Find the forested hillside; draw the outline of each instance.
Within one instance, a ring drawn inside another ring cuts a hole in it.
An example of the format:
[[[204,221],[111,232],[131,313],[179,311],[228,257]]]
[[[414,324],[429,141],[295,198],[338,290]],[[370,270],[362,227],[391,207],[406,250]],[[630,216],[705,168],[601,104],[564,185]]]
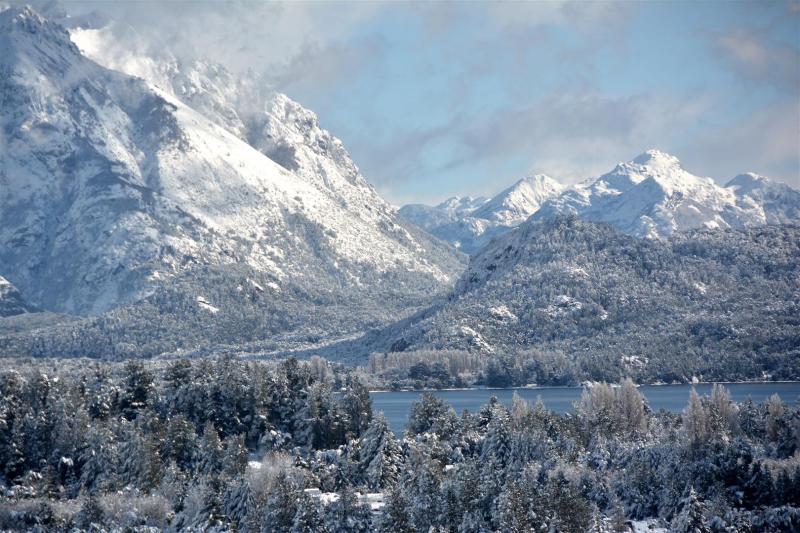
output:
[[[368,352],[455,349],[480,353],[516,375],[515,383],[561,383],[589,379],[614,381],[629,374],[642,381],[687,381],[695,377],[713,380],[766,379],[798,379],[800,372],[800,230],[795,226],[766,226],[737,230],[696,231],[676,234],[669,240],[644,240],[622,234],[608,226],[584,222],[572,216],[545,220],[530,220],[516,230],[495,240],[474,257],[449,300],[363,339]]]

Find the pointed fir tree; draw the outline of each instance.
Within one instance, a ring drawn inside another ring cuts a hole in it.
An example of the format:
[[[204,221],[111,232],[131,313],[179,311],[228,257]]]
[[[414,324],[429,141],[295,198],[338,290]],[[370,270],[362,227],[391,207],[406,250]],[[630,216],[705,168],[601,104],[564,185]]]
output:
[[[120,409],[122,413],[126,418],[131,419],[135,418],[140,410],[142,410],[149,405],[154,389],[154,378],[152,373],[146,368],[142,362],[135,360],[129,360],[126,364],[124,370],[125,375],[124,380],[124,386],[120,400]]]
[[[223,456],[223,448],[218,434],[212,422],[207,422],[201,435],[198,440],[194,455],[194,470],[199,475],[213,476],[218,474],[222,470]]]
[[[673,520],[671,530],[675,533],[711,533],[711,529],[705,517],[706,510],[706,506],[699,498],[693,487],[690,487],[688,495],[683,500],[681,510]]]
[[[85,499],[79,512],[76,517],[76,523],[78,527],[85,531],[101,531],[105,524],[105,518],[103,510],[97,498],[96,493],[91,492]]]
[[[410,499],[406,493],[406,489],[401,482],[390,490],[386,496],[385,505],[378,519],[377,530],[381,533],[414,533],[416,530],[412,524],[411,513],[411,503]]]
[[[296,511],[294,515],[291,529],[291,533],[328,533],[323,514],[320,508],[320,503],[317,499],[301,493],[300,497],[298,498]]]
[[[339,493],[339,498],[330,504],[326,510],[326,522],[328,529],[331,533],[366,533],[372,530],[372,518],[369,506],[359,501],[358,497],[351,487],[345,486]]]
[[[371,421],[366,431],[360,440],[358,454],[360,468],[367,486],[370,490],[378,491],[385,487],[393,485],[397,480],[401,472],[403,461],[403,453],[401,448],[382,413]]]
[[[221,467],[223,475],[228,479],[236,479],[242,477],[248,465],[248,452],[245,446],[244,435],[241,434],[228,437],[223,444],[223,451]]]
[[[193,484],[188,490],[183,503],[183,508],[178,523],[184,528],[191,528],[204,531],[212,530],[222,525],[223,521],[220,497],[217,485],[214,480],[210,479],[206,476],[198,475]]]
[[[284,533],[291,530],[294,526],[294,519],[302,492],[284,472],[279,472],[267,497],[262,515],[261,530],[266,533]]]
[[[372,418],[372,402],[367,387],[359,380],[355,378],[349,378],[345,392],[340,402],[341,406],[347,421],[347,432],[354,437],[360,437],[366,430]]]
[[[231,525],[231,528],[240,531],[246,531],[251,521],[249,519],[249,513],[255,510],[255,499],[249,483],[245,480],[239,480],[227,486],[223,497],[222,508]]]

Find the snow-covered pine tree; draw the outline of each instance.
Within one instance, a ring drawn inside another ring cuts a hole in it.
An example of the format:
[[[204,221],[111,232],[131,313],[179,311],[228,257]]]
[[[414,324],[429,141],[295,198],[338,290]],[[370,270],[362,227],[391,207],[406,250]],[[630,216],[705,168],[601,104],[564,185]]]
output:
[[[281,471],[277,475],[271,485],[264,507],[261,519],[260,530],[265,533],[284,533],[291,530],[294,526],[294,519],[302,492],[285,472]]]
[[[711,529],[705,516],[706,510],[706,506],[699,498],[693,487],[690,487],[689,491],[682,503],[681,511],[677,514],[672,523],[671,530],[675,533],[711,533]]]
[[[367,486],[370,490],[379,491],[383,488],[393,485],[397,480],[401,472],[403,461],[403,451],[394,434],[389,427],[384,415],[381,413],[373,418],[359,443],[358,452],[359,463]]]
[[[223,463],[223,447],[217,431],[212,422],[208,421],[204,427],[203,433],[197,440],[194,456],[194,469],[197,474],[211,476],[216,475],[221,471]]]
[[[320,503],[317,499],[304,494],[300,493],[297,503],[296,511],[294,515],[291,529],[291,533],[328,533]]]
[[[339,498],[327,507],[325,517],[328,530],[331,533],[366,533],[372,530],[372,516],[370,508],[367,505],[360,502],[357,495],[352,488],[345,485],[339,493]]]
[[[382,512],[377,521],[377,530],[381,533],[414,533],[416,530],[412,524],[411,515],[411,502],[405,487],[398,484],[388,492]]]

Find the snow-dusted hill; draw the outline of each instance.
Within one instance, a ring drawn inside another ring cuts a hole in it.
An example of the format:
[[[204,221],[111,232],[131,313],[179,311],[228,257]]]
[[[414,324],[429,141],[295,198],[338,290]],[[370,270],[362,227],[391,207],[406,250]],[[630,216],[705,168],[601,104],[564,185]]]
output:
[[[209,67],[172,71],[168,87],[102,67],[82,54],[64,29],[27,8],[12,8],[0,13],[0,123],[3,136],[0,146],[0,273],[16,284],[31,303],[48,310],[85,314],[100,313],[181,287],[196,303],[191,312],[209,314],[221,306],[206,293],[209,269],[224,280],[227,268],[244,301],[256,293],[273,307],[306,301],[312,309],[343,299],[364,298],[403,308],[402,302],[424,301],[448,286],[463,267],[459,258],[442,244],[401,220],[364,180],[338,140],[320,128],[315,116],[284,96],[272,94],[247,114],[239,110],[244,92],[222,68]],[[186,91],[176,96],[176,86]]]
[[[775,223],[798,222],[800,211],[800,193],[786,186],[752,174],[740,175],[725,186],[718,185],[713,179],[696,176],[685,170],[676,157],[657,150],[649,150],[629,162],[618,164],[612,171],[597,178],[591,179],[567,190],[562,194],[544,203],[534,217],[542,219],[560,214],[574,214],[585,220],[608,223],[625,233],[639,237],[664,238],[677,232],[700,228],[734,228]]]
[[[417,204],[406,205],[400,209],[401,216],[451,244],[458,249],[469,254],[475,253],[494,237],[508,231],[522,222],[538,210],[542,203],[556,195],[563,189],[562,185],[546,175],[535,175],[523,179],[489,199],[465,197],[454,197],[434,207]]]
[[[640,239],[614,230],[611,226],[563,216],[541,220],[530,219],[514,230],[498,237],[475,256],[449,298],[416,315],[363,338],[349,347],[351,354],[424,349],[460,349],[480,353],[491,359],[535,349],[543,358],[567,361],[581,374],[612,381],[622,375],[637,375],[640,379],[686,379],[699,374],[737,379],[772,371],[788,377],[795,371],[800,339],[800,285],[798,257],[800,253],[800,228],[796,226],[763,226],[741,229],[702,230],[677,233],[669,239]]]

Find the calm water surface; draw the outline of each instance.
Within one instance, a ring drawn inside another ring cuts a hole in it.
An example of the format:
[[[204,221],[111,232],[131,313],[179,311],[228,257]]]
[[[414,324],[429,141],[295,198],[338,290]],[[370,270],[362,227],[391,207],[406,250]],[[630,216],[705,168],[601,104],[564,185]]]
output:
[[[546,407],[555,412],[562,413],[572,410],[573,404],[580,396],[583,389],[579,387],[543,387],[530,389],[526,388],[514,389],[484,389],[437,391],[432,393],[448,402],[459,414],[465,409],[473,413],[488,401],[494,395],[503,403],[510,406],[513,393],[516,392],[525,399],[533,403],[540,396]],[[412,391],[371,393],[374,411],[383,411],[393,431],[403,433],[412,403],[418,401],[422,392]],[[800,381],[792,383],[740,383],[724,384],[729,391],[733,400],[740,403],[750,397],[755,402],[761,402],[776,392],[785,403],[793,404],[800,399]],[[653,410],[663,409],[674,412],[681,412],[686,405],[692,385],[666,385],[656,386],[644,385],[639,388]],[[710,394],[712,384],[693,385],[699,394]]]

